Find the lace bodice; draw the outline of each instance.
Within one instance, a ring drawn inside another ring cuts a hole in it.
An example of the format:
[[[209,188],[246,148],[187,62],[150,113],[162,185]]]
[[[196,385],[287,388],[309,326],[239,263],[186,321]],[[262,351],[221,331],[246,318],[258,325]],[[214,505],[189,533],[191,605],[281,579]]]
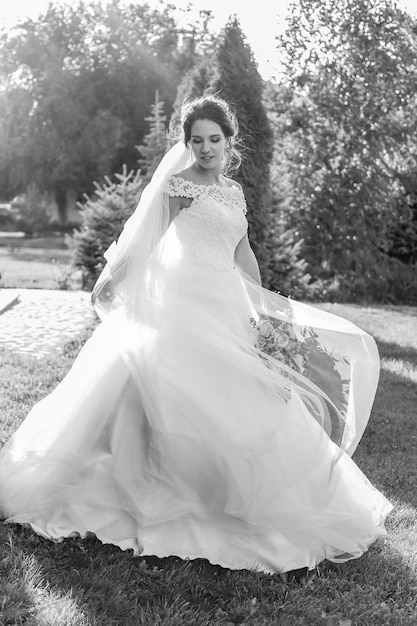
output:
[[[242,191],[239,186],[221,187],[215,184],[209,185],[199,185],[176,176],[171,176],[166,185],[166,192],[171,196],[191,198],[192,202],[189,207],[182,209],[175,218],[171,227],[176,228],[176,234],[182,246],[185,255],[190,256],[196,261],[213,267],[219,270],[231,270],[234,266],[234,253],[237,245],[246,232],[248,224],[246,218],[246,202]]]

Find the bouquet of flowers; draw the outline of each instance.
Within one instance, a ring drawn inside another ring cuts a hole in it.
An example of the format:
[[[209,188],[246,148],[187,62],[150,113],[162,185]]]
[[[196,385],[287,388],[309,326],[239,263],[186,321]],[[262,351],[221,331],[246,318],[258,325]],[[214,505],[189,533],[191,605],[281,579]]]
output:
[[[289,321],[281,320],[264,314],[257,320],[250,316],[250,323],[255,332],[255,347],[259,349],[260,356],[268,367],[272,368],[271,359],[284,364],[293,370],[302,374],[326,393],[340,410],[345,411],[349,389],[349,380],[343,379],[337,366],[348,369],[350,364],[345,357],[325,348],[313,328],[309,327],[300,327],[297,334],[293,324]],[[292,377],[287,371],[287,376]]]
[[[250,323],[256,332],[256,347],[260,349],[262,353],[283,363],[291,368],[303,373],[305,369],[307,355],[310,350],[305,342],[301,340],[297,337],[292,324],[288,322],[267,316],[261,316],[257,322],[254,317],[250,318]]]

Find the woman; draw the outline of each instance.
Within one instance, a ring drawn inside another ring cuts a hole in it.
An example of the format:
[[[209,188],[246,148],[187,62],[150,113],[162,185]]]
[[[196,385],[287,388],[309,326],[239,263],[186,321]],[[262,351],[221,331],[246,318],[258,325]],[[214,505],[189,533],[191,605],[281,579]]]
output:
[[[92,532],[101,540],[144,555],[201,557],[231,569],[254,568],[271,573],[314,567],[325,558],[338,562],[359,557],[383,530],[383,522],[392,505],[367,480],[350,457],[368,420],[378,379],[379,363],[374,340],[349,322],[262,289],[257,262],[248,242],[245,199],[239,184],[221,174],[225,164],[236,159],[237,124],[227,104],[218,98],[207,96],[184,105],[182,120],[183,140],[167,153],[118,240],[107,252],[107,264],[92,294],[102,322],[80,353],[68,375],[52,393],[35,406],[0,456],[0,503],[10,522],[29,523],[41,535],[54,539]]]

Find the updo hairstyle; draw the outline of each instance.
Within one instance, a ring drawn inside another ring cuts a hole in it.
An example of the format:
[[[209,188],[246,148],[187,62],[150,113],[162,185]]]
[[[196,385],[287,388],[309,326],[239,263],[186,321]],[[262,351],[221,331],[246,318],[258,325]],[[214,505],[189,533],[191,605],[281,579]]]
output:
[[[209,120],[218,124],[221,128],[226,138],[225,162],[222,169],[223,173],[228,173],[237,170],[241,163],[241,155],[239,149],[238,124],[236,116],[228,103],[219,97],[210,95],[201,97],[191,100],[185,101],[182,108],[180,122],[183,140],[186,146],[188,146],[191,138],[191,128],[195,121],[200,120]]]

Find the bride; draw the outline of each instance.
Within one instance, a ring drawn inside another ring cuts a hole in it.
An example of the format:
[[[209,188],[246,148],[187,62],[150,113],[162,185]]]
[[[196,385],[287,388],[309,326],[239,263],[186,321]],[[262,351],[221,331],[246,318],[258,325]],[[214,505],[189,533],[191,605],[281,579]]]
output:
[[[51,394],[37,404],[0,454],[0,506],[10,522],[30,524],[37,533],[56,541],[74,534],[94,533],[103,543],[111,543],[138,554],[203,559],[232,569],[251,568],[273,573],[314,567],[324,559],[340,562],[359,557],[384,530],[384,520],[392,506],[370,483],[351,458],[368,420],[378,380],[379,361],[374,339],[348,321],[270,292],[261,287],[258,265],[248,241],[245,197],[240,186],[221,172],[237,161],[237,123],[227,103],[216,97],[203,97],[185,104],[182,116],[183,139],[166,154],[117,241],[106,253],[107,264],[94,289],[93,300],[102,322],[83,348],[69,373]]]

